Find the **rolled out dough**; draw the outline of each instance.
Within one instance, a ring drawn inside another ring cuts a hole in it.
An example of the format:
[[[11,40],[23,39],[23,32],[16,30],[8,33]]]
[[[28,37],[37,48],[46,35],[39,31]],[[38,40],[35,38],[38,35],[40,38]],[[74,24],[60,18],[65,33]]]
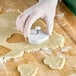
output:
[[[54,49],[59,48],[57,47],[62,47],[64,45],[64,41],[65,41],[63,36],[55,32],[53,32],[53,35],[46,41],[38,45],[29,44],[28,42],[24,41],[25,42],[13,43],[8,43],[6,40],[10,37],[11,37],[12,34],[17,33],[22,34],[22,33],[17,31],[16,29],[15,22],[18,15],[19,15],[18,12],[12,12],[8,13],[0,15],[0,45],[5,47],[11,49],[11,51],[1,57],[4,57],[4,59],[9,60],[7,59],[18,57],[20,54],[21,56],[21,52],[23,55],[23,52],[27,53],[40,50],[40,49],[44,47],[48,47]],[[34,26],[35,25],[40,25],[37,23],[40,23],[40,21],[38,21],[32,25]],[[43,28],[44,25],[43,22],[42,24],[41,22]]]
[[[20,64],[22,65],[18,66],[18,71],[20,72],[21,76],[36,76],[38,69],[38,68],[30,64]]]

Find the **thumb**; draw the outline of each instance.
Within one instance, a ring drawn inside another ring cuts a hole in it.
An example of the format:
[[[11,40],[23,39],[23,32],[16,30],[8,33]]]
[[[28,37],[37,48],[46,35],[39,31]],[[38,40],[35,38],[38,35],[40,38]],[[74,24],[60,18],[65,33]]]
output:
[[[46,32],[47,30],[47,35],[48,33],[51,37],[53,31],[54,19],[55,18],[47,17],[45,19],[47,28]]]

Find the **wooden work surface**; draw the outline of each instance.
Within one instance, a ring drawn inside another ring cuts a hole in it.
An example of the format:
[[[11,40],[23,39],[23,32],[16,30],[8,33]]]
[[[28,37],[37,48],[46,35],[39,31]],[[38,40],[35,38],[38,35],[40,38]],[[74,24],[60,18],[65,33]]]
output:
[[[40,68],[41,66],[41,70],[38,72],[37,76],[68,76],[69,74],[76,73],[76,20],[75,22],[76,18],[68,9],[62,2],[59,6],[58,4],[56,17],[55,19],[55,23],[54,30],[59,33],[63,35],[65,38],[65,47],[70,47],[69,50],[69,52],[67,52],[63,53],[69,56],[66,60],[66,63],[63,69],[59,70],[52,70],[51,68],[51,70],[46,66],[43,65],[42,60],[42,56],[38,53],[34,53],[26,54],[22,57],[16,60],[16,62],[12,61],[14,60],[7,61],[7,63],[5,65],[1,66],[0,67],[0,76],[20,76],[20,74],[17,70],[17,66],[22,63],[28,63],[29,61],[39,66]],[[22,11],[27,8],[36,3],[38,1],[32,0],[0,0],[0,5],[1,9],[0,13],[3,14],[1,13],[5,13],[5,11],[11,9],[11,8],[14,9],[20,9]],[[61,18],[57,18],[57,15],[62,13],[65,13],[65,16]],[[3,51],[2,51],[2,47],[0,47],[0,52],[1,52],[5,53],[3,52],[7,49],[3,49]]]

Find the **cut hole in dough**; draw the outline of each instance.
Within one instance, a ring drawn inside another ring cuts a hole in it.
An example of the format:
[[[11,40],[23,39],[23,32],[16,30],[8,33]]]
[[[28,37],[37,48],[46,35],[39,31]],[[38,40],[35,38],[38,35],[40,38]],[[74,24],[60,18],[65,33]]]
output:
[[[25,40],[24,36],[18,33],[15,33],[11,35],[11,37],[6,40],[8,43],[15,43],[24,42]]]
[[[1,56],[9,52],[10,51],[12,50],[3,46],[0,46],[0,56]]]

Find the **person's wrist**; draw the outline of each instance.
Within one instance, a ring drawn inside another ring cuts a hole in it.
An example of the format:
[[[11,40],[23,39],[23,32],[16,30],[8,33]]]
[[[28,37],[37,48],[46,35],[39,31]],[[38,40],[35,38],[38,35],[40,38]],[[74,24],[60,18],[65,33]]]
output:
[[[46,3],[51,5],[52,4],[56,4],[57,6],[58,0],[39,0],[39,3],[43,4],[41,3]]]
[[[39,2],[50,2],[48,1],[53,2],[58,2],[58,0],[43,0],[39,0]],[[60,1],[62,0],[59,0]]]

